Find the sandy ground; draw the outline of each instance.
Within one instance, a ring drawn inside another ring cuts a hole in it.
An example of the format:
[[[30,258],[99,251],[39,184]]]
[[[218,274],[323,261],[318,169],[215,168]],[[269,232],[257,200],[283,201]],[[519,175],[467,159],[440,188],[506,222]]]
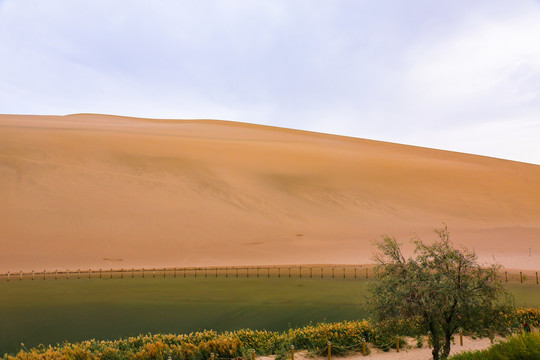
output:
[[[449,226],[454,242],[476,250],[483,261],[498,261],[510,268],[537,270],[540,262],[540,166],[491,158],[367,140],[231,122],[207,120],[152,120],[88,114],[64,116],[30,116],[0,115],[0,272],[61,269],[281,264],[363,264],[372,262],[373,241],[386,233],[407,241],[413,232],[425,239],[433,238],[432,229],[444,222]]]
[[[369,359],[392,360],[427,360],[432,359],[431,353],[432,349],[425,347],[419,349],[414,347],[415,341],[411,339],[409,342],[410,344],[410,348],[402,349],[398,353],[395,349],[385,352],[376,348],[371,348],[371,353],[365,357],[360,353],[355,353],[342,357],[333,356],[332,360],[354,360]],[[459,346],[459,342],[451,347],[451,356],[461,352],[469,350],[473,351],[485,349],[492,345],[488,338],[472,340],[470,337],[463,337],[463,346]],[[303,351],[295,353],[295,360],[327,360],[327,356],[321,357],[310,357],[307,352]],[[266,357],[258,357],[259,360],[274,360],[276,356],[268,356]]]

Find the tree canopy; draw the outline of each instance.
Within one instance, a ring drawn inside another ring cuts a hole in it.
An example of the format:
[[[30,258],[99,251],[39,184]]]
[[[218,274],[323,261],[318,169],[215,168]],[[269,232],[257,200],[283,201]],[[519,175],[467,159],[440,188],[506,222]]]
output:
[[[412,240],[415,250],[413,256],[407,258],[403,255],[402,246],[395,238],[385,236],[376,243],[379,251],[375,256],[376,265],[375,272],[375,280],[370,283],[370,305],[380,320],[419,318],[423,330],[431,332],[433,346],[433,359],[446,358],[450,351],[452,335],[460,329],[482,335],[490,335],[501,326],[501,315],[511,310],[511,299],[497,275],[502,266],[496,264],[486,265],[480,264],[474,251],[454,248],[450,240],[448,228],[435,229],[438,239],[432,243],[426,243],[418,238]]]

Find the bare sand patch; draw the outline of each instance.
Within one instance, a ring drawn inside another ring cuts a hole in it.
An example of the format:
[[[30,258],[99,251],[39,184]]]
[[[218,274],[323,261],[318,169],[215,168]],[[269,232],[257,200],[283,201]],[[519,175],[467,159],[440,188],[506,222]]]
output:
[[[369,355],[364,356],[360,353],[355,353],[342,357],[332,356],[333,360],[339,359],[348,360],[376,359],[385,360],[427,360],[432,359],[431,353],[432,349],[425,347],[416,349],[414,340],[410,339],[409,344],[409,348],[401,349],[399,353],[395,349],[385,352],[376,348],[370,347],[371,351]],[[490,340],[486,338],[478,339],[479,338],[473,339],[467,336],[463,336],[463,346],[458,345],[452,345],[451,350],[451,355],[470,350],[471,351],[481,350],[489,348],[492,344]],[[327,360],[327,356],[313,357],[304,351],[295,352],[295,360]],[[274,360],[276,356],[268,356],[264,357],[259,357],[256,359],[265,360]]]

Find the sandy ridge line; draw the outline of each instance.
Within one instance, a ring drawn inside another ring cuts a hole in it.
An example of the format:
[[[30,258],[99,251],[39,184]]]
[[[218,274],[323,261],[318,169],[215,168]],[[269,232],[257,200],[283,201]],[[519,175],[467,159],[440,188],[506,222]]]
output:
[[[270,125],[256,124],[229,120],[207,119],[165,119],[134,117],[117,115],[86,113],[75,113],[77,114],[57,115],[30,115],[0,114],[0,120],[5,116],[28,118],[45,118],[49,121],[54,121],[54,119],[87,118],[105,118],[115,120],[124,120],[164,125],[171,124],[202,124],[223,126],[228,128],[233,127],[259,130],[264,132],[268,131],[313,137],[326,140],[343,141],[358,144],[376,146],[380,145],[387,146],[394,148],[398,151],[402,149],[414,149],[422,151],[428,151],[434,154],[456,156],[460,158],[464,156],[472,160],[477,159],[488,159],[513,163],[518,163],[535,166],[539,165],[486,156],[454,151],[391,142],[333,134],[274,126]],[[88,124],[107,125],[103,123],[88,122]],[[112,125],[122,125],[120,124],[109,124]],[[75,121],[74,124],[79,124]]]

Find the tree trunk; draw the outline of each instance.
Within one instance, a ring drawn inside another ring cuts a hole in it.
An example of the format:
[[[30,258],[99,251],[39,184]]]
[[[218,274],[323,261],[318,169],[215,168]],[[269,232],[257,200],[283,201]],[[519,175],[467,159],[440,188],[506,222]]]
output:
[[[433,351],[432,349],[433,360],[439,360],[439,356],[440,342],[438,334],[437,334],[434,332],[432,332],[432,339]]]
[[[433,360],[439,360],[439,349],[440,347],[438,343],[434,343],[433,346],[432,354],[433,356]]]
[[[450,352],[451,342],[451,338],[452,334],[450,333],[446,333],[445,336],[445,343],[443,349],[443,359],[446,359],[448,356]]]

